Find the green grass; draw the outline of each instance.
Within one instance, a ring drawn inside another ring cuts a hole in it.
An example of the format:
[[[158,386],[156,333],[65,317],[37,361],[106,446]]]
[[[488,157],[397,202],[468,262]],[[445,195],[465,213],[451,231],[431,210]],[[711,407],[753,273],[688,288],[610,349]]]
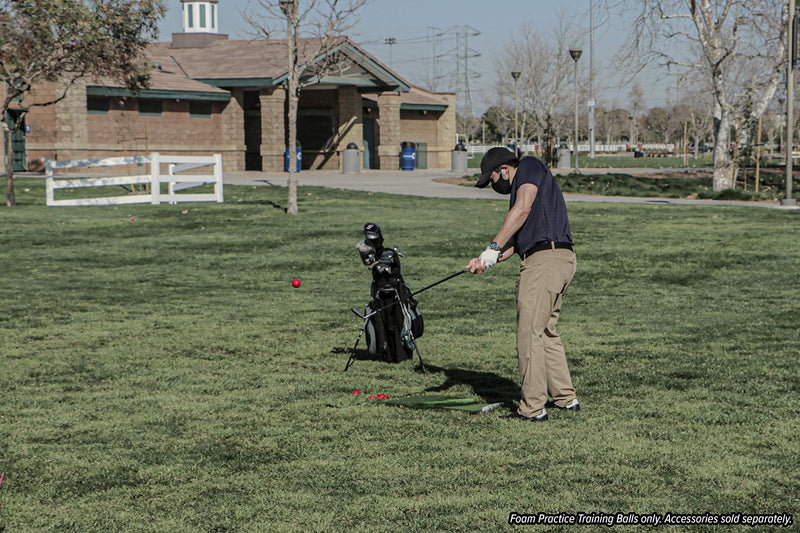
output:
[[[759,192],[754,191],[754,173],[747,177],[748,181],[747,191],[743,186],[743,181],[739,181],[736,188],[722,191],[714,191],[711,177],[705,176],[636,176],[619,173],[597,174],[570,173],[557,175],[556,180],[564,193],[611,196],[685,198],[748,201],[775,201],[785,198],[785,179],[783,174],[775,171],[767,171],[760,174]],[[462,185],[473,187],[480,174],[465,177],[470,180]],[[800,190],[793,183],[793,198],[800,198]],[[741,180],[746,177],[742,173]]]
[[[634,158],[632,153],[627,156],[596,154],[596,158],[592,158],[587,154],[580,153],[579,158],[579,166],[584,169],[593,168],[652,168],[675,169],[685,168],[704,169],[713,169],[713,159],[708,155],[701,155],[696,158],[689,156],[686,165],[682,156],[656,157],[650,157]],[[480,168],[480,155],[468,160],[468,168]],[[571,156],[570,164],[574,166],[574,156]]]
[[[579,164],[581,168],[659,168],[663,169],[684,168],[713,169],[713,159],[708,155],[702,155],[695,158],[690,155],[686,160],[685,165],[683,156],[645,157],[636,158],[631,156],[626,157],[622,156],[604,155],[597,154],[595,158],[591,158],[588,154],[579,156]],[[574,156],[572,160],[574,162]]]
[[[747,191],[739,181],[736,188],[723,191],[714,191],[711,178],[702,176],[660,177],[634,176],[616,173],[590,175],[573,173],[560,175],[556,178],[562,190],[567,193],[574,193],[609,196],[688,198],[725,200],[760,201],[779,200],[785,197],[785,177],[775,172],[763,172],[760,176],[759,192],[754,191],[754,175],[749,176]],[[794,197],[800,197],[798,192]]]
[[[396,365],[360,358],[346,374],[342,371],[361,324],[348,308],[367,302],[369,277],[355,249],[363,222],[379,222],[388,244],[401,246],[405,279],[413,291],[457,271],[486,246],[506,214],[506,201],[438,200],[301,187],[299,217],[285,216],[286,188],[226,187],[226,203],[47,209],[41,181],[18,179],[18,208],[0,209],[0,470],[6,477],[0,489],[0,531],[504,531],[510,512],[623,513],[792,513],[800,504],[798,444],[800,399],[797,265],[800,261],[799,212],[764,209],[571,203],[569,209],[579,257],[578,273],[566,297],[560,326],[583,409],[577,416],[555,411],[546,425],[498,419],[498,409],[484,415],[398,408],[366,397],[383,392],[392,399],[423,394],[449,394],[510,403],[518,399],[514,298],[516,259],[497,266],[482,276],[461,276],[418,296],[427,329],[419,342],[429,375],[409,361]],[[605,525],[580,529],[606,532]]]

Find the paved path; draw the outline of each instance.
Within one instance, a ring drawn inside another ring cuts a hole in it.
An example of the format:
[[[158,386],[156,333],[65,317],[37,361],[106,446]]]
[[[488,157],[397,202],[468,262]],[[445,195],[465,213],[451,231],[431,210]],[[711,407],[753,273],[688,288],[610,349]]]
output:
[[[433,181],[438,178],[460,178],[464,173],[454,173],[444,169],[412,170],[411,171],[389,170],[369,170],[354,174],[345,174],[340,171],[313,170],[300,172],[297,176],[299,186],[315,186],[382,193],[440,198],[501,199],[491,188],[481,189],[474,187],[467,187]],[[626,203],[665,205],[698,205],[758,207],[782,209],[799,209],[796,207],[782,207],[778,201],[771,202],[706,200],[601,196],[577,194],[564,194],[567,202]],[[241,171],[224,173],[224,183],[234,185],[262,185],[287,186],[288,174],[284,172],[270,172]],[[661,169],[587,169],[592,173],[608,173],[623,172],[633,174],[660,173]],[[477,169],[470,169],[469,173],[477,173]],[[555,174],[571,172],[565,170]]]

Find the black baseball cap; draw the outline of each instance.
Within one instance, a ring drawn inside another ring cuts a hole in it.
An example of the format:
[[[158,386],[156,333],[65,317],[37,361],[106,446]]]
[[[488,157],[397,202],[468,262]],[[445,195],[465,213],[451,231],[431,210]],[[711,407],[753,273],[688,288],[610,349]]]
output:
[[[491,181],[491,174],[495,169],[504,164],[508,163],[517,159],[514,153],[506,148],[502,147],[494,147],[487,151],[484,155],[481,161],[481,176],[475,185],[480,188],[485,188]]]

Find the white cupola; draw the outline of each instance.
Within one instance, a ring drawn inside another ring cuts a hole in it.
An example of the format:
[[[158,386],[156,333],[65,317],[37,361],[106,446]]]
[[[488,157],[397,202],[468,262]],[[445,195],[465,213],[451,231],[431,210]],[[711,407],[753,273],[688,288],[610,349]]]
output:
[[[218,33],[218,15],[217,8],[218,0],[181,0],[182,11],[183,29],[183,33]]]

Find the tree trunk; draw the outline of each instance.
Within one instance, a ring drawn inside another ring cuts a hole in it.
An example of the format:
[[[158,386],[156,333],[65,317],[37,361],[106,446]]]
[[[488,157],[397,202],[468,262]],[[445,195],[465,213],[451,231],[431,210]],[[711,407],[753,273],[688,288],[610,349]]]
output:
[[[13,163],[12,134],[10,130],[4,127],[3,129],[4,139],[4,148],[6,156],[5,167],[7,182],[7,206],[10,207],[16,206],[14,188],[14,168]]]
[[[295,88],[295,84],[290,81],[289,84],[290,88],[287,92],[288,104],[288,112],[287,117],[289,133],[288,145],[287,149],[289,154],[288,159],[288,170],[289,174],[288,187],[288,195],[287,214],[293,215],[297,215],[299,212],[297,200],[296,157],[297,124],[296,120],[298,104]],[[293,73],[290,77],[292,79]]]
[[[730,119],[729,114],[722,110],[720,118],[715,121],[714,137],[715,143],[713,157],[714,162],[713,179],[713,191],[720,191],[733,188],[734,163],[731,159],[728,152],[728,147],[730,140]]]
[[[288,173],[289,171],[287,214],[294,215],[299,214],[297,199],[296,159],[297,127],[298,92],[297,87],[298,81],[298,75],[296,63],[297,41],[297,2],[295,2],[287,16],[287,37],[288,59],[287,92],[287,115],[288,137],[287,147],[288,155]]]

